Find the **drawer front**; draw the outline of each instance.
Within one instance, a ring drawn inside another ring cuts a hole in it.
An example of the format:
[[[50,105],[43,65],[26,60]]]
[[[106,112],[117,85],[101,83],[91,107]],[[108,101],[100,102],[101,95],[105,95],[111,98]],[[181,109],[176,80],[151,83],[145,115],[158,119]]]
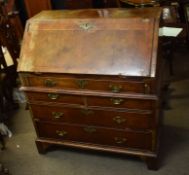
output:
[[[143,99],[138,99],[126,98],[108,97],[88,97],[87,100],[87,105],[90,106],[98,106],[109,107],[124,108],[131,109],[148,110],[153,110],[156,106],[156,102],[155,100]]]
[[[135,148],[148,150],[151,149],[152,145],[152,137],[150,131],[149,133],[141,132],[134,132],[109,129],[95,127],[93,126],[72,125],[62,124],[56,124],[41,123],[37,123],[36,126],[38,130],[39,137],[56,139],[61,140],[74,141],[78,142],[91,143],[98,144],[115,146],[122,147]]]
[[[89,125],[102,126],[117,128],[122,128],[143,129],[148,129],[153,128],[155,124],[154,123],[155,121],[153,117],[151,112],[147,112],[139,113],[133,112],[111,111],[104,110],[100,109],[80,108],[62,107],[55,106],[33,105],[32,103],[31,108],[34,119],[38,119],[42,121],[50,121],[57,122],[62,123],[60,122],[72,123]]]
[[[26,92],[27,97],[29,101],[29,102],[36,101],[53,102],[59,103],[72,104],[84,105],[84,101],[83,97],[79,96],[65,95],[64,94],[52,93],[35,92]]]
[[[29,76],[25,82],[29,82],[25,85],[29,86],[33,86],[44,87],[53,88],[72,89],[92,90],[101,91],[112,92],[117,93],[122,92],[122,93],[126,92],[130,92],[141,93],[149,94],[154,92],[154,90],[152,82],[148,81],[144,82],[145,81],[123,81],[102,79],[98,80],[98,78],[94,79],[90,79],[68,78],[45,77],[41,76]]]

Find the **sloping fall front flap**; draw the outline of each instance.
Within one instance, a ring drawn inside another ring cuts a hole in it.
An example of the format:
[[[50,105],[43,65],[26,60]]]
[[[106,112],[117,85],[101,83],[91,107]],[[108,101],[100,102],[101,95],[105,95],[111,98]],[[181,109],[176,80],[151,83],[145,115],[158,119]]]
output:
[[[56,11],[44,12],[28,21],[24,36],[18,69],[21,72],[34,72],[57,73],[87,74],[106,75],[144,76],[155,76],[155,70],[157,47],[157,40],[158,34],[156,31],[158,26],[155,25],[156,19],[152,16],[142,17],[137,14],[135,9],[132,17],[119,16],[114,17],[112,14],[117,13],[118,9],[110,10],[111,11],[106,10],[106,17],[101,14],[105,14],[104,10],[93,10],[93,12],[100,13],[98,17],[91,18],[90,16],[84,18],[79,16],[79,11],[73,11],[72,16],[68,18],[70,11]],[[64,18],[53,18],[53,16],[57,16],[57,13],[69,14]],[[74,17],[73,13],[78,13]],[[82,14],[86,11],[83,9]],[[109,13],[112,15],[107,15]]]

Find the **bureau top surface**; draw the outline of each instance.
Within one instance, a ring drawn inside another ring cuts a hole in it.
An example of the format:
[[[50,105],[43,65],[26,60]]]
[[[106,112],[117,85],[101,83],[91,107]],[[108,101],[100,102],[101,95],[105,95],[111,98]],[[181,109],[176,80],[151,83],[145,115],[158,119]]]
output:
[[[57,73],[106,75],[144,76],[154,77],[156,70],[156,62],[158,35],[158,25],[161,12],[161,8],[144,8],[131,10],[121,9],[99,9],[77,10],[48,11],[44,11],[29,20],[28,20],[24,35],[18,68],[18,72],[34,72]]]

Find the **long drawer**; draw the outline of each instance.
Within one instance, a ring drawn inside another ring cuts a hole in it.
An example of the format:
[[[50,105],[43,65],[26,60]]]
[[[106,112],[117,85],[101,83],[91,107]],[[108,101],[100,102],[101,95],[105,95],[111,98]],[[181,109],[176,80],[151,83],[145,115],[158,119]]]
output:
[[[38,119],[41,121],[50,121],[62,123],[61,122],[82,124],[100,126],[104,126],[116,128],[122,128],[143,129],[150,129],[154,127],[155,123],[155,119],[154,119],[152,111],[134,112],[122,111],[110,110],[100,109],[82,108],[78,108],[63,106],[50,106],[30,104],[34,119]]]
[[[152,136],[151,132],[135,132],[120,130],[116,130],[91,126],[74,125],[60,124],[56,124],[37,122],[36,127],[38,131],[38,136],[42,138],[58,139],[59,140],[64,141],[62,140],[71,141],[88,143],[97,144],[110,145],[120,147],[141,149],[150,150],[152,146]]]
[[[68,89],[74,89],[78,90],[79,89],[85,90],[113,92],[117,93],[122,92],[122,93],[127,92],[143,93],[147,94],[154,93],[154,88],[153,81],[151,80],[142,80],[144,79],[138,80],[125,80],[105,79],[100,78],[102,77],[97,77],[93,79],[83,78],[64,77],[58,76],[60,77],[46,76],[40,76],[30,75],[28,76],[24,76],[21,78],[25,81],[22,82],[26,85],[24,86],[43,87],[53,88]]]

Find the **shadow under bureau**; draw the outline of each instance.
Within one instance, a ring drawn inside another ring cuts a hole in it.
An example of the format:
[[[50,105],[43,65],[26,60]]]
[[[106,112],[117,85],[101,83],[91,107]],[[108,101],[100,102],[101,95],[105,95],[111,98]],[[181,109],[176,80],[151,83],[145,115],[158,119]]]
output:
[[[161,102],[160,96],[161,84],[161,59],[157,56],[158,50],[158,32],[161,9],[157,8],[144,8],[127,10],[123,9],[99,9],[77,10],[51,11],[45,11],[28,20],[24,36],[18,69],[22,83],[21,89],[25,92],[30,108],[37,135],[36,143],[39,153],[45,153],[48,147],[54,145],[61,145],[72,147],[127,154],[138,156],[146,160],[149,169],[157,169],[156,163],[158,154]]]

